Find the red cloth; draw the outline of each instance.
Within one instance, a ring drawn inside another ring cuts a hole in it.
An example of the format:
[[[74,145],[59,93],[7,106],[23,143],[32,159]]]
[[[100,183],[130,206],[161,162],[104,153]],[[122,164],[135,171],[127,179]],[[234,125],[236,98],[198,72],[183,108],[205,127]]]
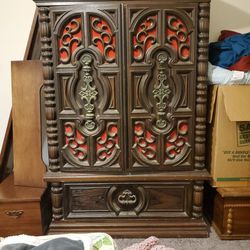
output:
[[[244,56],[239,59],[235,64],[231,65],[228,69],[230,70],[245,71],[250,71],[250,55],[246,56]]]
[[[226,30],[222,30],[220,35],[218,39],[218,41],[222,41],[227,38],[234,35],[241,34],[239,33],[234,31]]]
[[[246,56],[244,56],[239,59],[236,63],[232,65],[228,68],[229,70],[244,71],[250,71],[250,55]],[[234,35],[241,34],[239,33],[234,31],[228,30],[222,30],[220,35],[218,39],[218,41],[222,41],[227,38]]]

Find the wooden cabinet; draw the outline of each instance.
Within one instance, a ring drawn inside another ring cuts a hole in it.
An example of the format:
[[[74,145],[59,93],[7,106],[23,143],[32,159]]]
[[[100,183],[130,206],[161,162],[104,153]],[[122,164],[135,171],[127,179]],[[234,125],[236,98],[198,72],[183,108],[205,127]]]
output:
[[[108,1],[104,2],[90,1],[50,1],[36,0],[39,9],[45,97],[49,159],[49,165],[45,178],[51,185],[53,208],[53,221],[50,227],[50,232],[81,231],[105,231],[117,236],[144,236],[154,234],[160,236],[207,236],[208,232],[202,213],[203,181],[209,177],[205,167],[206,99],[208,29],[209,23],[209,1],[204,0],[162,1]]]
[[[250,215],[249,211],[250,205],[250,187],[241,187],[221,188],[217,188],[217,189],[207,185],[205,190],[206,196],[205,203],[205,212],[207,217],[212,224],[215,230],[221,239],[225,240],[246,239],[250,239]]]
[[[19,234],[42,235],[47,231],[51,218],[51,203],[49,197],[49,192],[43,188],[38,188],[19,186],[14,186],[14,178],[13,174],[5,179],[1,184],[0,189],[0,236],[5,237]]]

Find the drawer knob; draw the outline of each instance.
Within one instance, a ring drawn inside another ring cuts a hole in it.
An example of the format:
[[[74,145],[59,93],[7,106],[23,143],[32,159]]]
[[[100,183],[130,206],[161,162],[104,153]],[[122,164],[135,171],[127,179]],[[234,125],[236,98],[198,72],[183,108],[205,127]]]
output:
[[[22,210],[10,210],[12,211],[7,211],[4,213],[8,216],[12,217],[16,219],[20,217],[21,217],[21,215],[25,212]]]
[[[118,197],[118,202],[122,205],[132,205],[136,203],[137,202],[137,198],[135,194],[131,193],[133,192],[131,191],[127,189],[123,191],[122,194],[121,193]]]

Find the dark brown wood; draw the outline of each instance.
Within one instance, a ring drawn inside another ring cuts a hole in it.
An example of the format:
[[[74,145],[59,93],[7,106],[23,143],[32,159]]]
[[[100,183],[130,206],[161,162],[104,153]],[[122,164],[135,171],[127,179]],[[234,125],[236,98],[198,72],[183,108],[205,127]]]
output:
[[[212,211],[207,209],[206,209],[213,226],[221,239],[231,240],[234,239],[250,239],[250,223],[249,225],[250,217],[249,209],[250,207],[250,187],[240,188],[234,187],[236,188],[217,188],[215,195],[211,196],[209,203],[205,203],[206,206],[213,203]],[[210,187],[208,192],[212,192],[216,189]]]
[[[49,234],[56,234],[68,232],[82,233],[95,232],[106,232],[114,237],[121,238],[140,238],[149,237],[153,234],[157,237],[167,237],[172,238],[176,237],[181,238],[181,237],[188,238],[192,237],[199,238],[208,237],[208,229],[207,225],[203,220],[183,219],[170,219],[166,220],[160,219],[147,219],[137,220],[131,219],[125,220],[123,219],[115,222],[113,221],[100,219],[96,218],[94,222],[90,220],[86,220],[82,221],[78,220],[71,220],[70,225],[67,221],[63,220],[56,222],[51,222]]]
[[[205,170],[197,172],[198,171],[189,171],[173,172],[157,174],[153,173],[147,174],[149,173],[133,174],[129,175],[129,179],[132,181],[148,180],[155,181],[163,181],[186,180],[191,181],[206,180],[211,179],[209,173]],[[62,172],[58,173],[50,172],[45,173],[45,180],[52,183],[57,180],[61,182],[103,182],[107,180],[112,181],[126,182],[128,175],[115,175],[105,174],[99,175],[97,179],[95,173],[82,174],[78,173],[64,173]]]
[[[40,92],[43,80],[42,73],[42,65],[40,61],[32,61],[20,61],[12,62],[11,66],[12,70],[12,103],[13,109],[12,113],[13,123],[13,142],[14,164],[14,181],[15,185],[38,187],[45,187],[46,183],[42,180],[46,169],[41,157],[42,146],[41,137],[41,123],[40,116],[41,118],[40,105]],[[27,154],[28,150],[30,150],[29,157]]]
[[[91,231],[104,231],[116,236],[145,236],[154,234],[162,237],[183,236],[206,237],[209,231],[203,218],[203,181],[210,179],[205,167],[206,100],[208,30],[209,26],[209,1],[158,1],[153,3],[148,1],[114,1],[85,3],[85,1],[41,1],[36,1],[39,8],[44,81],[49,160],[49,168],[44,179],[51,184],[53,220],[49,233]]]
[[[48,192],[45,192],[45,189],[41,188],[22,187],[14,185],[14,180],[13,175],[10,175],[1,183],[0,188],[0,235],[4,237],[9,236],[20,234],[43,235],[47,231],[48,225],[50,222],[50,204]]]

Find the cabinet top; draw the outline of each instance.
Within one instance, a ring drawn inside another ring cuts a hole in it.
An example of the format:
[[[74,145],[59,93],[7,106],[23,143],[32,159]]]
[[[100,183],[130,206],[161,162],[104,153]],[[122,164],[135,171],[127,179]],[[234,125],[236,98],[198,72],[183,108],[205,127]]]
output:
[[[98,3],[117,2],[115,3],[124,2],[131,2],[134,4],[141,2],[146,3],[152,1],[146,0],[147,1],[143,0],[107,0],[103,1],[101,0],[32,0],[39,6],[44,6],[59,5],[63,5],[80,4],[86,2],[94,2]],[[156,2],[162,2],[175,4],[176,3],[200,3],[209,2],[212,0],[156,0]]]

